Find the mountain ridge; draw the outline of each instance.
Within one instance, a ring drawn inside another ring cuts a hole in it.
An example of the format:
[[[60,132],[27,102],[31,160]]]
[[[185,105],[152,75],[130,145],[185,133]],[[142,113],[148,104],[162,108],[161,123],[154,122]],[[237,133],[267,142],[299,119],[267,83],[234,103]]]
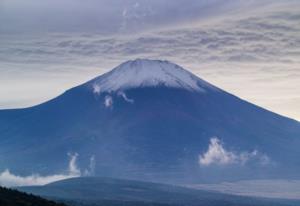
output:
[[[89,202],[96,203],[90,205],[96,205],[97,202],[113,200],[137,203],[135,205],[150,203],[173,205],[198,205],[212,206],[221,205],[232,206],[236,205],[243,206],[267,206],[271,205],[286,206],[292,206],[300,201],[261,198],[232,195],[215,192],[191,189],[180,186],[156,183],[140,181],[119,179],[117,178],[91,177],[82,177],[78,178],[74,178],[51,183],[44,186],[20,187],[16,189],[26,192],[31,193],[52,199],[58,199],[66,202],[70,200],[81,202]]]
[[[197,91],[179,87],[168,87],[160,84],[150,87],[137,87],[125,89],[109,90],[95,94],[93,87],[93,80],[66,91],[58,97],[35,107],[24,109],[0,111],[0,170],[10,169],[13,173],[29,174],[33,173],[50,174],[65,170],[69,153],[79,153],[78,164],[80,168],[88,168],[91,156],[96,157],[95,175],[160,181],[164,182],[197,183],[197,182],[269,178],[294,178],[299,177],[299,161],[296,157],[300,155],[298,148],[300,144],[300,124],[293,120],[281,116],[245,101],[220,89],[216,90],[206,87],[206,92]],[[271,160],[266,164],[254,161],[260,157]],[[200,161],[199,157],[205,157],[206,161]],[[214,145],[211,141],[216,138]],[[202,162],[209,163],[203,166]],[[223,151],[216,153],[211,151]]]

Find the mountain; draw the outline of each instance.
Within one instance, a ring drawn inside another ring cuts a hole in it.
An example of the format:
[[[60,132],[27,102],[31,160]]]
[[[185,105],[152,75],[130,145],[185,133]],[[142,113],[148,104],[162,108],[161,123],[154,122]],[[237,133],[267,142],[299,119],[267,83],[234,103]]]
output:
[[[23,193],[16,190],[8,189],[0,187],[0,205],[11,206],[65,206],[65,204],[59,204],[52,201],[46,200],[42,198],[36,196]]]
[[[58,200],[65,202],[70,202],[75,205],[79,202],[84,205],[108,205],[119,201],[120,205],[127,203],[129,205],[145,205],[149,204],[158,205],[175,205],[220,206],[233,206],[237,205],[242,206],[257,206],[296,205],[297,201],[291,201],[275,199],[268,199],[244,197],[224,194],[215,192],[210,192],[186,188],[177,186],[140,181],[116,179],[112,178],[94,177],[86,177],[82,178],[73,178],[56,182],[43,186],[38,186],[20,187],[19,190],[38,195],[51,199]]]
[[[186,184],[204,182],[213,182],[246,179],[299,178],[300,162],[300,126],[299,122],[279,115],[247,102],[212,85],[177,65],[167,61],[138,59],[124,63],[111,71],[74,88],[47,102],[30,108],[4,110],[0,110],[0,171],[8,168],[14,173],[24,175],[35,173],[46,175],[65,171],[69,160],[68,154],[79,154],[77,163],[80,168],[94,167],[89,171],[95,175]]]

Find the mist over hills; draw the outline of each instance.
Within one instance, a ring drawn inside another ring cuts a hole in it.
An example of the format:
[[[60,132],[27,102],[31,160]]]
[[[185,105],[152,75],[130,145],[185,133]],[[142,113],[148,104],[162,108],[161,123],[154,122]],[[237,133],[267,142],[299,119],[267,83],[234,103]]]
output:
[[[140,181],[126,180],[112,178],[94,177],[79,178],[74,178],[56,182],[42,186],[20,187],[17,189],[23,191],[67,203],[74,206],[81,205],[92,206],[113,205],[133,205],[172,206],[188,205],[203,206],[272,206],[293,206],[299,204],[299,201],[279,199],[271,199],[257,198],[238,196],[200,190],[190,189],[184,187]]]

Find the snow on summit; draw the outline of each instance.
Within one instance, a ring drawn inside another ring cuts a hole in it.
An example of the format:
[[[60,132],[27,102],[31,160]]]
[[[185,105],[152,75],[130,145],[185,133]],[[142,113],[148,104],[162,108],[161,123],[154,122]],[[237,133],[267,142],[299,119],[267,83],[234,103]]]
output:
[[[205,88],[216,88],[203,80],[194,75],[188,71],[179,66],[168,61],[155,60],[141,59],[137,59],[123,63],[107,73],[90,81],[89,84],[91,84],[95,93],[121,91],[132,88],[145,87],[152,87],[163,86],[177,88],[181,88],[196,91],[205,92]]]

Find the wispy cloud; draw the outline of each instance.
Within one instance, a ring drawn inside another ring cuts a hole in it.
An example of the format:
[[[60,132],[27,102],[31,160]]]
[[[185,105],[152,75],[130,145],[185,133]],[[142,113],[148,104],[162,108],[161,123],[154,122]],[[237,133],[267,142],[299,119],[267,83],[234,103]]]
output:
[[[289,199],[300,199],[300,180],[271,179],[267,180],[259,179],[261,180],[248,180],[233,182],[224,182],[217,184],[205,184],[187,185],[189,186],[198,189],[216,191],[224,193],[247,196],[258,197],[278,198]]]
[[[95,158],[93,155],[90,160],[90,164],[89,168],[85,170],[83,174],[77,164],[78,153],[73,153],[75,154],[68,153],[70,159],[69,162],[68,169],[65,173],[49,175],[45,176],[38,174],[34,174],[27,176],[22,176],[14,174],[8,169],[7,169],[1,173],[0,174],[0,185],[3,186],[11,187],[20,186],[43,185],[53,182],[61,180],[70,178],[79,177],[83,175],[86,176],[89,176],[94,174],[95,164]]]
[[[179,0],[170,2],[169,0],[116,0],[112,1],[106,0],[90,0],[88,3],[80,1],[64,0],[59,1],[45,0],[41,3],[37,0],[27,0],[25,4],[23,0],[1,0],[0,26],[0,32],[34,32],[38,31],[69,32],[78,32],[87,31],[108,34],[112,34],[118,32],[127,32],[134,33],[137,31],[142,31],[149,28],[153,29],[170,24],[176,24],[195,19],[201,19],[213,17],[215,15],[221,14],[244,7],[243,1],[237,0]],[[251,1],[251,4],[259,1]],[[79,15],[73,15],[75,11]]]
[[[0,174],[0,185],[9,187],[20,186],[40,185],[44,185],[49,183],[65,179],[76,177],[78,177],[78,176],[70,174],[58,174],[46,176],[40,176],[39,174],[35,174],[28,176],[19,176],[12,173],[8,170],[6,170]]]
[[[247,152],[243,151],[238,153],[239,152],[230,151],[225,149],[223,143],[216,137],[210,139],[210,143],[207,151],[199,156],[199,164],[204,166],[217,165],[224,165],[239,164],[243,165],[252,160],[257,160],[258,164],[265,165],[270,163],[270,160],[268,156],[264,154],[262,154],[256,150],[255,150],[251,152]]]
[[[110,108],[112,108],[113,104],[113,100],[112,96],[108,95],[106,95],[104,99],[104,103],[105,107]]]
[[[101,91],[101,89],[99,85],[95,84],[93,86],[93,90],[94,94],[99,95]]]
[[[77,161],[78,153],[75,153],[73,154],[70,153],[68,154],[70,158],[69,167],[69,174],[75,176],[81,176],[81,172],[77,165]]]
[[[134,103],[134,100],[127,97],[126,93],[121,91],[119,91],[118,94],[120,96],[127,102],[132,103]]]
[[[84,174],[84,176],[91,176],[95,175],[95,171],[96,163],[95,157],[93,154],[90,158],[89,168],[87,169],[85,169]]]

